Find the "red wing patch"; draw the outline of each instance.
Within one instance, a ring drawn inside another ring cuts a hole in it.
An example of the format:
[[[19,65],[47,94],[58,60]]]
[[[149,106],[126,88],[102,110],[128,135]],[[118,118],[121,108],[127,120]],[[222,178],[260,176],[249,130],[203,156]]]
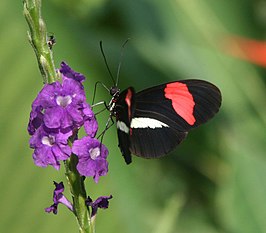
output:
[[[126,95],[125,101],[128,106],[128,118],[131,119],[131,106],[132,92],[129,88]]]
[[[172,101],[172,105],[176,113],[182,117],[188,124],[192,125],[194,124],[196,120],[193,114],[193,112],[195,104],[194,99],[192,95],[189,91],[186,84],[184,84],[179,82],[175,82],[173,83],[167,83],[165,89],[164,88],[165,97],[171,100]]]

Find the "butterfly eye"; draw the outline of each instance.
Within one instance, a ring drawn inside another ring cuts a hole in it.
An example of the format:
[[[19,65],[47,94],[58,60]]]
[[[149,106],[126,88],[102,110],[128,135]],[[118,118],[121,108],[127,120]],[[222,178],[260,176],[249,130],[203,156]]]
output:
[[[111,96],[114,96],[120,92],[120,89],[118,87],[114,86],[112,87],[111,87],[109,92]]]

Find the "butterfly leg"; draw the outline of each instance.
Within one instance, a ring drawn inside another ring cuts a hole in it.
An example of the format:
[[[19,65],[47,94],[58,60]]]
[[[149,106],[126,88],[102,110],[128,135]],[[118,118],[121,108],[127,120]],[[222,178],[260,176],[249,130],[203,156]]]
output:
[[[114,124],[114,122],[111,116],[112,115],[110,115],[106,123],[105,128],[101,134],[97,137],[98,139],[101,138],[100,140],[100,144],[102,145],[103,139],[104,136],[106,131]]]
[[[109,107],[105,101],[100,101],[102,102],[99,102],[91,106],[92,110],[94,108],[92,107],[101,106],[99,105],[104,105],[104,108],[99,111],[93,114],[96,115],[106,110],[109,110]]]
[[[92,101],[92,105],[91,103],[92,107],[93,108],[96,95],[97,86],[100,84],[103,88],[104,87],[109,93],[109,88],[106,87],[102,82],[98,81],[95,83],[94,89]],[[97,103],[96,106],[98,105]]]
[[[104,135],[109,128],[113,126],[114,122],[114,120],[113,120],[111,115],[110,115],[106,123],[105,128],[101,134],[97,137],[98,139],[101,138],[101,143],[102,143]]]

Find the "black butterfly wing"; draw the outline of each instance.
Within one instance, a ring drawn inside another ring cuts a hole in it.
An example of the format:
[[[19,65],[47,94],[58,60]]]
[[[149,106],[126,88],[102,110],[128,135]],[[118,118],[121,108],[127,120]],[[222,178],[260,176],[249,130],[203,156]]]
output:
[[[115,105],[114,114],[116,117],[116,122],[118,138],[119,144],[118,145],[124,158],[126,163],[128,164],[132,161],[131,157],[130,144],[131,144],[130,139],[130,127],[131,121],[135,111],[135,92],[133,88],[129,86],[129,88],[120,93],[119,97]]]
[[[196,127],[212,118],[219,110],[221,103],[221,94],[218,88],[212,84],[208,82],[200,80],[183,80],[181,81],[168,83],[146,89],[135,94],[135,105],[134,114],[130,124],[131,132],[129,136],[130,144],[130,151],[136,155],[147,158],[153,158],[162,156],[168,153],[176,147],[186,136],[189,130]]]
[[[130,152],[135,155],[146,158],[157,158],[165,155],[171,151],[186,138],[187,132],[180,132],[173,129],[169,127],[155,128],[150,128],[132,128],[131,132],[133,132],[129,135],[130,143]]]

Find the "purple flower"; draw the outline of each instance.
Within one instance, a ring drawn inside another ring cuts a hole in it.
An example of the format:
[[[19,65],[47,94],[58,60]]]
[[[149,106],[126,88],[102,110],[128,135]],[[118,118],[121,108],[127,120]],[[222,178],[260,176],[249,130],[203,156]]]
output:
[[[77,155],[79,160],[77,165],[77,169],[81,175],[86,176],[92,176],[95,182],[97,183],[99,179],[100,176],[103,176],[107,174],[108,170],[108,163],[106,159],[108,154],[108,151],[106,147],[102,144],[97,139],[86,136],[81,139],[74,141],[72,148],[72,152]]]
[[[64,80],[66,78],[73,79],[79,82],[83,82],[85,79],[84,75],[80,74],[81,73],[76,72],[70,68],[67,64],[68,63],[62,62],[61,64],[61,68],[59,70],[63,77]]]
[[[60,132],[56,132],[50,131],[49,133],[49,129],[44,129],[44,127],[39,127],[30,140],[30,147],[34,149],[33,158],[36,165],[41,167],[45,167],[49,165],[53,166],[57,171],[60,167],[60,165],[59,161],[68,159],[71,153],[71,149],[68,145],[68,141],[67,143],[68,138],[72,135],[72,131],[64,134]]]
[[[69,209],[72,211],[73,211],[73,206],[69,200],[63,195],[64,187],[63,182],[58,183],[54,182],[55,188],[53,195],[53,202],[54,202],[50,207],[46,208],[45,207],[45,212],[49,213],[52,212],[55,214],[57,214],[57,210],[58,206],[59,203],[63,204]]]
[[[64,131],[68,131],[81,127],[84,123],[84,121],[90,119],[94,117],[93,113],[89,105],[84,101],[86,100],[85,93],[81,85],[76,81],[72,79],[65,79],[62,84],[57,82],[50,84],[46,84],[41,91],[35,100],[32,106],[32,110],[29,123],[28,130],[30,134],[33,134],[40,125],[42,121],[47,128],[56,129],[60,129]]]
[[[113,198],[112,197],[112,195],[108,196],[102,196],[98,198],[93,202],[91,198],[90,199],[89,195],[86,201],[86,205],[91,207],[92,208],[91,217],[95,216],[97,213],[98,208],[107,209],[109,205],[109,199]]]

